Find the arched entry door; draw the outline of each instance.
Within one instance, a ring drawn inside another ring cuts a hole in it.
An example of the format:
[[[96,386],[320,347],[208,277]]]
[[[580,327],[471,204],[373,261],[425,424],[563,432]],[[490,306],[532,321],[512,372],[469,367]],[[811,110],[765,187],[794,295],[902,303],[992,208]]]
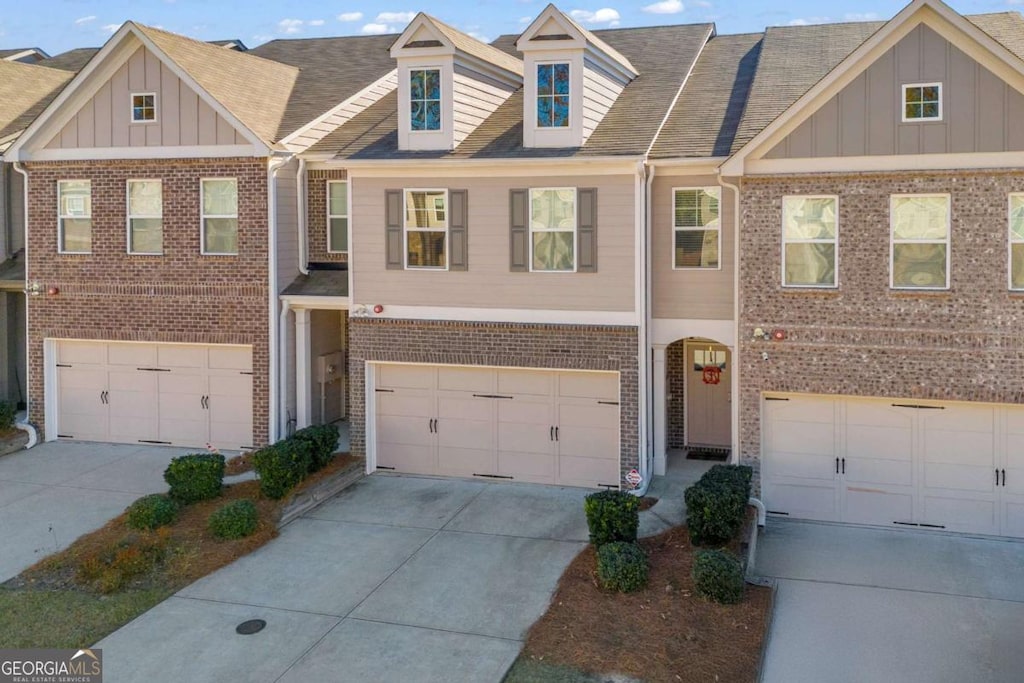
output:
[[[729,449],[731,441],[731,355],[726,347],[710,342],[688,341],[685,346],[686,356],[686,445]]]

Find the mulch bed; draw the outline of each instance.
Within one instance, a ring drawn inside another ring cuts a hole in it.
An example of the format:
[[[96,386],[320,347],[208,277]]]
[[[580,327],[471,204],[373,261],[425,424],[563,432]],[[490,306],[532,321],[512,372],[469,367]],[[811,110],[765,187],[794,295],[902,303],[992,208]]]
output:
[[[694,550],[685,527],[677,527],[658,536],[640,541],[650,559],[650,582],[644,590],[631,594],[609,593],[600,588],[596,576],[596,560],[594,546],[588,546],[565,570],[547,613],[531,629],[522,656],[588,672],[604,674],[622,674],[653,683],[682,683],[714,681],[737,683],[756,681],[771,599],[771,589],[748,585],[744,601],[737,605],[719,605],[695,596],[690,575]]]
[[[639,504],[639,511],[645,511],[653,507],[659,500],[658,498],[649,496],[645,496],[640,499]]]
[[[225,464],[225,476],[233,476],[245,473],[253,470],[253,451],[249,451],[233,457],[227,460]]]

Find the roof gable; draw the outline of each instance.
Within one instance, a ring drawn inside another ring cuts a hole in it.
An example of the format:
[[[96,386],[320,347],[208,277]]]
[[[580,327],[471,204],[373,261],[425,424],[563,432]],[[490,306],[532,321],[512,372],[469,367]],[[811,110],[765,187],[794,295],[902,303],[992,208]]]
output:
[[[23,131],[60,91],[72,77],[71,73],[41,66],[15,62],[0,61],[0,150],[11,143],[15,137]]]
[[[533,50],[548,50],[589,48],[601,54],[623,73],[627,80],[634,78],[640,73],[627,57],[593,33],[583,27],[553,4],[549,4],[516,40],[515,46],[521,53]]]
[[[522,62],[514,57],[474,38],[431,16],[421,12],[411,22],[391,46],[391,56],[397,59],[411,56],[454,55],[458,53],[521,77],[523,72]]]

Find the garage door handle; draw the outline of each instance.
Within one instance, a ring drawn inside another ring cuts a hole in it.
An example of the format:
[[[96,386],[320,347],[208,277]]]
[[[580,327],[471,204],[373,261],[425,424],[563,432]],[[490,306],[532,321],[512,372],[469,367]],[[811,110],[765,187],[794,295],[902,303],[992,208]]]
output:
[[[1002,471],[1002,484],[1005,488],[1006,484],[1006,472],[1004,468]]]
[[[549,439],[550,441],[554,441],[554,426],[551,426],[549,430]]]
[[[559,441],[559,428],[557,425],[554,430],[555,434],[555,441]]]
[[[836,457],[835,468],[836,466],[835,473],[839,474],[840,470],[840,459]]]

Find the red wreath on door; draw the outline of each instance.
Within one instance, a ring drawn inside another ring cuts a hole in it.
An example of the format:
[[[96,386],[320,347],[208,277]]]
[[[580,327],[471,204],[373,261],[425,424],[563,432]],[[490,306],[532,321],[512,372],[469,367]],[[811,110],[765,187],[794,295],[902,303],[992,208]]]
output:
[[[711,385],[716,385],[720,383],[721,379],[721,368],[715,365],[708,365],[703,368],[702,377],[703,383]]]

